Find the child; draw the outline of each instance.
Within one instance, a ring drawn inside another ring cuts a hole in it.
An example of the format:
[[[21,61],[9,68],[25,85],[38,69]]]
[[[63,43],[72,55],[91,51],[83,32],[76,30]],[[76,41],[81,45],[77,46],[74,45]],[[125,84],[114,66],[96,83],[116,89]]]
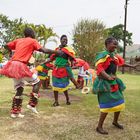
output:
[[[32,29],[27,27],[24,31],[24,38],[20,38],[8,43],[6,46],[6,47],[9,51],[11,55],[12,54],[12,50],[16,50],[15,51],[12,57],[8,62],[3,68],[4,69],[0,70],[0,74],[2,74],[8,77],[13,78],[14,82],[14,87],[16,91],[16,93],[13,99],[11,113],[11,117],[14,118],[18,117],[22,118],[25,116],[21,114],[22,99],[22,95],[24,88],[24,80],[30,83],[33,87],[32,91],[30,95],[30,100],[27,106],[27,108],[32,110],[34,113],[38,113],[38,111],[36,109],[36,104],[37,106],[39,96],[38,96],[40,81],[37,75],[37,74],[31,72],[27,65],[29,60],[31,57],[34,51],[39,51],[45,53],[51,54],[54,53],[58,55],[62,54],[61,53],[60,51],[55,51],[48,49],[42,48],[37,41],[37,40],[33,39],[35,38],[35,34],[33,30]]]

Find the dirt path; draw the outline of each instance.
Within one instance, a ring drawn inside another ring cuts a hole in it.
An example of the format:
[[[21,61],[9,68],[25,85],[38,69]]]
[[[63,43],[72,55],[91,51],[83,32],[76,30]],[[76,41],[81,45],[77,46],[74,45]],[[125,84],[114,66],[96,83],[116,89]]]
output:
[[[52,91],[47,92],[45,91],[41,91],[40,94],[41,97],[46,97],[50,99],[54,99],[54,96]],[[70,99],[73,101],[80,101],[81,99],[81,97],[77,97],[79,96],[69,94]],[[63,93],[60,93],[59,96],[59,100],[65,100],[65,97]]]
[[[43,98],[54,99],[54,96],[53,91],[49,90],[48,91],[44,90],[40,90],[40,97]],[[74,95],[69,94],[69,97],[71,101],[78,101],[82,100],[82,97],[81,97]],[[65,97],[63,93],[60,93],[59,96],[59,100],[60,100],[64,101],[65,99]],[[30,95],[25,93],[22,95],[28,96]]]

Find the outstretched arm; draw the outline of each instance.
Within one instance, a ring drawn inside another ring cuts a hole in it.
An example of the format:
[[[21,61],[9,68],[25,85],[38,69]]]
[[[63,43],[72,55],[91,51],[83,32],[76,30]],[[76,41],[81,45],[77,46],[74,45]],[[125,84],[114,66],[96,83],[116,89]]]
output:
[[[133,65],[125,63],[123,66],[124,67],[136,68],[137,65]]]
[[[43,62],[43,64],[49,63],[53,61],[52,59],[51,61],[50,57],[47,61]]]
[[[49,54],[53,54],[54,52],[54,54],[58,54],[58,51],[49,49],[44,48],[40,48],[38,51]]]
[[[55,54],[59,56],[62,56],[62,58],[64,54],[65,53],[60,50],[53,50],[44,48],[40,48],[38,51],[49,54]]]

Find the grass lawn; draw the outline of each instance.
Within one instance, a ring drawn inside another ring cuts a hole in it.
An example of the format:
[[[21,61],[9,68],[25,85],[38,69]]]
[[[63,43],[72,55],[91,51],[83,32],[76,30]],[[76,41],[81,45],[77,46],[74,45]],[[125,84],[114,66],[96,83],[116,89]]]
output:
[[[100,135],[95,131],[98,121],[99,115],[99,111],[98,104],[96,96],[90,93],[85,95],[81,94],[80,90],[73,89],[69,91],[71,96],[71,100],[72,104],[69,106],[66,105],[62,93],[60,100],[60,107],[52,107],[53,99],[54,98],[50,98],[49,94],[53,94],[51,90],[46,91],[40,90],[41,96],[39,100],[38,108],[39,112],[39,115],[35,115],[26,108],[29,98],[28,96],[24,96],[23,105],[23,113],[26,116],[22,119],[18,118],[14,119],[10,118],[11,101],[13,96],[15,92],[13,88],[13,81],[10,79],[2,77],[0,79],[0,140],[120,140],[140,140],[140,108],[139,110],[140,104],[140,75],[133,75],[127,74],[123,75],[119,74],[118,76],[123,80],[127,87],[124,93],[126,103],[126,107],[125,111],[121,113],[120,119],[120,123],[124,124],[125,130],[119,130],[112,125],[113,115],[112,113],[108,114],[108,115],[105,121],[104,128],[109,132],[109,136]],[[29,94],[31,90],[31,87],[25,87],[24,95]],[[72,84],[70,85],[74,88]]]

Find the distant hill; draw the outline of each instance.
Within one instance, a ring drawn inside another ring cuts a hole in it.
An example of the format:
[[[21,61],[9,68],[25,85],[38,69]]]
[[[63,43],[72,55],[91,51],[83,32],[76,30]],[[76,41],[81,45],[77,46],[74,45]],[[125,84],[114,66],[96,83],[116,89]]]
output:
[[[133,58],[137,56],[140,57],[140,44],[134,44],[131,46],[127,46],[126,49],[126,58],[128,58],[133,57]],[[122,53],[121,54],[122,56]]]

